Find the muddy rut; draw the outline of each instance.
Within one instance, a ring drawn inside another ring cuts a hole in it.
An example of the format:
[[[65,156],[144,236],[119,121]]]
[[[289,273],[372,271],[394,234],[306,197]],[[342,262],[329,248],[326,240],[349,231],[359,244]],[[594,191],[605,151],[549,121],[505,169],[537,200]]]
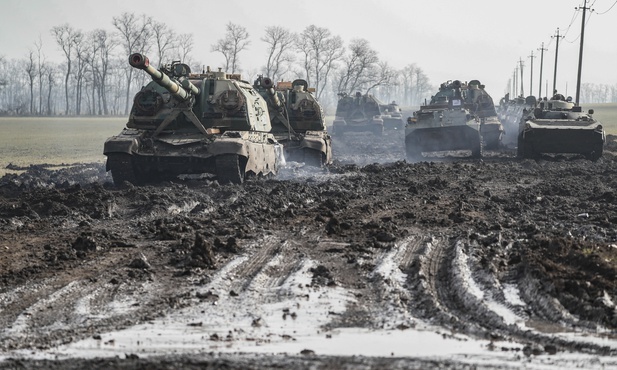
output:
[[[102,164],[80,164],[63,170],[34,165],[0,179],[0,368],[46,368],[115,367],[190,368],[227,366],[232,368],[319,367],[465,368],[570,367],[599,368],[617,366],[617,276],[617,166],[615,137],[609,137],[604,157],[595,163],[576,156],[551,156],[532,161],[516,159],[510,150],[487,152],[482,160],[468,159],[464,152],[430,157],[419,163],[405,162],[402,133],[394,130],[381,137],[359,134],[335,140],[335,165],[315,171],[294,162],[275,179],[254,179],[242,185],[220,185],[212,179],[184,179],[138,187],[114,187]],[[435,340],[440,349],[413,347],[417,337]]]

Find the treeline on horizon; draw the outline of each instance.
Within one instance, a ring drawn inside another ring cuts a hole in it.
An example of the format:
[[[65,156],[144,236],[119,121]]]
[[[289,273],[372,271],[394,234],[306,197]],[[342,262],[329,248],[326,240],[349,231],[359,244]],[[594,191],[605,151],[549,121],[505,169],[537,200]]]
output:
[[[179,61],[187,64],[197,73],[207,64],[193,58],[195,43],[194,34],[179,34],[170,26],[143,14],[124,13],[112,19],[110,29],[79,30],[68,24],[57,25],[49,30],[55,41],[55,47],[62,51],[65,60],[58,62],[47,61],[44,50],[52,45],[43,45],[40,39],[35,41],[21,60],[9,59],[0,55],[0,115],[52,116],[57,115],[128,115],[134,94],[151,79],[146,73],[135,71],[128,63],[128,55],[137,52],[147,55],[154,66]],[[230,22],[217,41],[210,45],[210,51],[222,54],[225,62],[219,67],[230,73],[242,73],[245,79],[263,75],[277,81],[304,78],[316,91],[316,96],[326,111],[335,106],[339,93],[370,92],[383,101],[397,101],[398,105],[409,106],[418,105],[435,90],[422,68],[412,63],[399,70],[392,68],[365,39],[353,39],[347,43],[328,29],[312,25],[307,26],[300,34],[279,26],[267,26],[258,41],[266,47],[259,47],[263,62],[261,66],[245,66],[240,63],[254,41],[244,27]]]

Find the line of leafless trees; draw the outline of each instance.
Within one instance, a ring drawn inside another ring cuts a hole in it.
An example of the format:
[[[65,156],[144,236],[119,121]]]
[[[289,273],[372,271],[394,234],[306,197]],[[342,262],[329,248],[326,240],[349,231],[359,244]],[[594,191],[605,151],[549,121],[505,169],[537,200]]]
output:
[[[83,31],[66,24],[53,27],[50,31],[56,45],[45,45],[61,50],[64,61],[48,61],[40,37],[28,50],[24,58],[17,60],[0,57],[0,115],[128,115],[133,94],[150,79],[145,73],[136,73],[127,63],[127,56],[137,51],[148,55],[155,66],[177,60],[188,64],[197,72],[205,65],[193,58],[194,38],[193,34],[180,34],[168,25],[145,15],[124,13],[112,19],[110,30],[100,29]],[[315,87],[317,96],[326,108],[334,106],[338,93],[371,92],[384,101],[396,100],[400,105],[417,105],[434,90],[421,68],[412,63],[400,70],[392,68],[365,39],[353,39],[346,45],[341,37],[333,34],[330,29],[309,25],[299,34],[278,26],[267,26],[259,40],[265,44],[262,66],[241,68],[241,58],[250,47],[253,41],[245,28],[239,24],[228,23],[225,30],[221,30],[222,37],[211,45],[211,52],[221,53],[224,59],[223,70],[233,73],[242,72],[245,78],[255,78],[259,73],[278,81],[305,78],[311,87]]]

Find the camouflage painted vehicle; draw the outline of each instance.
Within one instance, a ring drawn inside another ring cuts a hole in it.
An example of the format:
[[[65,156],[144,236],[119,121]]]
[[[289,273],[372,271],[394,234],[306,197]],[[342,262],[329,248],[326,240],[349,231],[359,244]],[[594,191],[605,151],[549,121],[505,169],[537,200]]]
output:
[[[376,135],[383,135],[384,123],[381,115],[380,102],[369,94],[362,95],[362,93],[358,92],[353,96],[349,96],[344,93],[340,93],[334,120],[333,125],[333,135],[338,136],[342,136],[347,132],[370,132]]]
[[[591,108],[588,113],[584,113],[581,107],[574,104],[569,99],[565,100],[562,95],[558,95],[549,100],[541,101],[538,105],[528,116],[521,120],[518,138],[518,156],[524,158],[536,158],[543,153],[564,153],[583,154],[588,160],[597,161],[603,154],[603,149],[606,139],[605,132],[601,123],[592,117],[594,112]]]
[[[465,96],[465,106],[469,109],[471,114],[480,122],[480,131],[485,149],[492,150],[499,148],[505,131],[501,122],[498,117],[492,97],[485,91],[484,86],[477,80],[472,80],[467,83],[467,90]]]
[[[466,84],[456,80],[441,84],[440,88],[436,95],[432,96],[429,104],[422,106],[419,111],[414,112],[414,117],[410,117],[406,126],[406,150],[408,159],[413,160],[422,159],[422,152],[430,152],[464,150],[470,150],[472,157],[481,157],[484,148],[489,149],[496,149],[500,146],[504,131],[503,127],[499,119],[492,99],[478,80],[473,80]]]
[[[382,103],[379,104],[382,118],[384,123],[384,129],[392,129],[396,130],[404,128],[404,124],[402,114],[402,110],[395,101],[391,101],[393,102],[388,104]]]
[[[271,127],[267,104],[249,83],[241,80],[239,75],[231,75],[221,71],[213,72],[209,70],[199,74],[192,74],[186,64],[175,62],[157,70],[150,65],[148,58],[138,53],[129,56],[129,63],[132,67],[143,70],[151,76],[153,80],[137,93],[126,127],[119,135],[109,138],[104,144],[104,153],[107,157],[106,169],[111,172],[115,184],[120,185],[127,181],[134,184],[173,178],[181,174],[214,174],[220,183],[242,183],[247,175],[275,175],[283,161],[282,147],[270,132]]]
[[[332,140],[326,129],[323,111],[305,80],[299,79],[289,82],[280,82],[275,85],[271,78],[260,76],[254,83],[254,87],[268,103],[269,112],[271,120],[272,132],[279,143],[283,144],[286,160],[300,162],[304,162],[306,165],[320,167],[332,162]]]
[[[482,157],[482,137],[480,131],[480,120],[471,114],[469,107],[466,103],[467,95],[467,86],[456,79],[452,82],[443,83],[436,95],[432,96],[429,104],[421,106],[419,110],[415,112],[413,117],[408,118],[405,130],[405,142],[407,158],[412,161],[421,160],[423,152],[432,152],[462,150],[470,150],[473,157]]]

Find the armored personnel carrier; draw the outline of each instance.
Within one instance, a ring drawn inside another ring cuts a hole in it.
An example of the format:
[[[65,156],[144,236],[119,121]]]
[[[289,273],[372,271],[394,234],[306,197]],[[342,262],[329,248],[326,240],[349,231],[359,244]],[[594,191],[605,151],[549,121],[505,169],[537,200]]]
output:
[[[500,145],[505,131],[503,126],[498,117],[492,97],[485,91],[484,86],[477,80],[472,80],[466,84],[462,84],[462,89],[467,84],[467,89],[466,94],[464,91],[465,99],[465,104],[470,113],[480,122],[480,132],[485,148],[491,150],[497,149]]]
[[[519,157],[528,158],[535,158],[544,153],[568,153],[583,154],[588,160],[596,161],[602,156],[604,144],[606,140],[605,133],[602,124],[593,118],[594,111],[590,109],[587,113],[583,112],[581,107],[574,104],[569,97],[568,101],[561,95],[555,95],[551,100],[541,101],[538,105],[528,116],[521,120],[518,138],[518,148],[517,153]]]
[[[492,99],[478,80],[473,80],[466,84],[456,80],[441,84],[440,88],[436,95],[432,96],[429,104],[425,104],[408,119],[406,127],[405,139],[407,156],[410,160],[422,159],[422,152],[430,152],[464,150],[470,150],[472,157],[482,157],[483,146],[490,150],[499,147],[504,131],[503,127],[499,119]]]
[[[284,160],[282,148],[270,132],[271,126],[267,104],[248,82],[241,80],[239,75],[231,75],[221,71],[213,72],[209,70],[199,74],[192,74],[187,64],[175,62],[158,70],[151,66],[147,57],[138,53],[129,56],[129,63],[132,67],[145,71],[153,80],[137,93],[126,127],[119,135],[109,138],[104,144],[104,153],[107,157],[106,169],[111,172],[115,184],[120,185],[127,181],[134,184],[176,177],[181,174],[214,174],[220,183],[242,183],[247,175],[275,175]]]
[[[379,104],[382,118],[384,123],[384,128],[387,129],[396,129],[394,130],[402,129],[404,126],[401,109],[398,104],[393,100],[390,104],[381,103]]]
[[[384,123],[382,118],[378,100],[369,94],[363,94],[358,92],[353,96],[349,96],[345,93],[340,93],[334,120],[333,125],[333,135],[338,136],[343,136],[345,132],[370,132],[376,135],[383,135]]]
[[[517,145],[520,121],[530,112],[535,108],[537,101],[534,96],[530,96],[524,97],[520,96],[513,99],[509,99],[509,94],[500,100],[498,116],[504,127],[504,134],[501,142],[505,145]]]
[[[254,87],[268,103],[269,112],[272,128],[272,132],[279,143],[283,144],[286,160],[299,162],[303,162],[307,165],[319,167],[332,162],[332,140],[326,129],[323,111],[305,80],[298,79],[291,82],[285,81],[275,84],[270,78],[261,76],[254,83]]]
[[[482,153],[482,138],[480,132],[480,121],[472,116],[465,102],[466,98],[466,87],[458,80],[454,81],[441,84],[440,88],[436,95],[432,96],[429,104],[425,104],[408,119],[405,131],[405,141],[407,158],[412,161],[421,160],[423,152],[431,152],[457,150],[471,150],[472,156],[480,157]]]

